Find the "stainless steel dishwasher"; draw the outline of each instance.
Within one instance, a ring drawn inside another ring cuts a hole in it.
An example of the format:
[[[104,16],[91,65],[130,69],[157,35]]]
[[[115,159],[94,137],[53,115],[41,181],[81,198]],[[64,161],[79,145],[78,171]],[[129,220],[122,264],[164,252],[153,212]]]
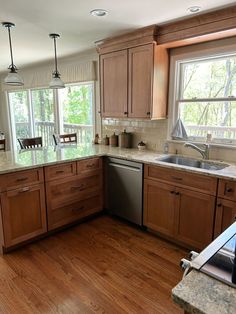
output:
[[[106,176],[107,180],[106,182],[107,186],[106,189],[107,193],[106,197],[107,201],[107,209],[113,214],[123,218],[131,222],[141,226],[143,219],[143,178],[143,164],[135,162],[128,161],[120,159],[108,157],[106,161]]]

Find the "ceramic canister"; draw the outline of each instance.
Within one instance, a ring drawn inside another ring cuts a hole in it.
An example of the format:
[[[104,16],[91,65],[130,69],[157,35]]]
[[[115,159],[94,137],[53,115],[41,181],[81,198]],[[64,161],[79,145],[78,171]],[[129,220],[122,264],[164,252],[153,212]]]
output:
[[[125,132],[127,131],[125,129],[124,132],[122,132],[119,136],[119,146],[122,148],[131,148],[132,146],[132,133]]]
[[[114,147],[118,146],[118,137],[115,133],[114,131],[114,134],[110,136],[109,143],[110,141],[110,146]]]

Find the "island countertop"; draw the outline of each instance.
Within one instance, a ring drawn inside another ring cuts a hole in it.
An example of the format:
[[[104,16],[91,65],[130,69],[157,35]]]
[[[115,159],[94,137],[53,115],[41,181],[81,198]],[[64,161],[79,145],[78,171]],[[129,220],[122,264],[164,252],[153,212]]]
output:
[[[227,179],[236,180],[236,165],[230,163],[230,166],[218,171],[195,168],[163,162],[158,159],[164,156],[163,153],[146,150],[141,152],[137,149],[127,149],[102,145],[84,144],[79,144],[77,145],[70,145],[59,148],[51,147],[47,147],[18,151],[8,151],[0,153],[0,174],[40,167],[55,164],[63,163],[69,161],[79,160],[93,157],[106,156],[125,159],[148,164],[195,173],[212,176],[214,177]]]
[[[175,303],[179,304],[187,313],[194,314],[236,314],[236,289],[225,284],[203,273],[196,270],[192,270],[172,291],[172,297]]]

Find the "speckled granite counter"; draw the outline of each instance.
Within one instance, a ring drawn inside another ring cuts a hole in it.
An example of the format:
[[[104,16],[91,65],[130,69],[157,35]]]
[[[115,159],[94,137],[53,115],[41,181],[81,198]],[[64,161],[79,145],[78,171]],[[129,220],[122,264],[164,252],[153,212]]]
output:
[[[150,151],[140,151],[136,149],[122,149],[117,147],[113,147],[101,145],[96,145],[86,144],[88,145],[67,146],[56,149],[53,147],[42,148],[22,151],[19,152],[15,151],[11,152],[9,151],[0,153],[0,174],[32,168],[40,167],[51,164],[63,163],[67,161],[78,160],[98,156],[107,156],[120,158],[144,163],[157,165],[168,168],[177,169],[184,171],[229,179],[236,180],[236,165],[231,165],[228,167],[217,171],[194,168],[180,165],[171,164],[159,161],[158,158],[164,157],[162,153]]]
[[[236,314],[236,289],[229,286],[196,270],[192,270],[172,291],[172,296],[173,300],[183,308],[187,313],[196,314]]]

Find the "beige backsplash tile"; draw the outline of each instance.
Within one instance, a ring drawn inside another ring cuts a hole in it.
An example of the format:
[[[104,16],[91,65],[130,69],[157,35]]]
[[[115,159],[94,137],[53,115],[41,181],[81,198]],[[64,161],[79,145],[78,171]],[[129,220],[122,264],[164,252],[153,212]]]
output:
[[[111,136],[115,131],[117,135],[118,134],[124,131],[125,128],[127,132],[132,132],[133,134],[132,147],[137,147],[138,142],[143,141],[147,144],[147,148],[150,150],[161,152],[163,151],[163,146],[167,139],[167,135],[168,119],[152,121],[139,120],[127,119],[109,119],[107,118],[102,120],[102,138],[106,135]],[[210,159],[227,161],[236,163],[236,149],[215,146],[210,147]],[[193,157],[201,157],[199,153],[192,149],[184,147],[183,143],[177,143],[169,142],[169,153],[176,153],[186,155]]]

